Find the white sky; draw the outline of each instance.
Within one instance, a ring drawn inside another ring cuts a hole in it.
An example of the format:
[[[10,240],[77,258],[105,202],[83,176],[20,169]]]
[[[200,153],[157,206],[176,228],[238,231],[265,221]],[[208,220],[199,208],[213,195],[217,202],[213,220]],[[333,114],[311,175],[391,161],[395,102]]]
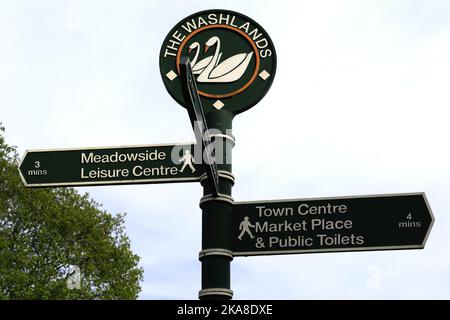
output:
[[[276,46],[278,61],[277,75],[267,96],[254,108],[235,118],[233,125],[237,144],[233,151],[233,170],[237,180],[232,192],[236,201],[413,192],[425,192],[435,215],[436,221],[424,250],[236,258],[232,264],[232,286],[236,299],[385,299],[450,298],[450,128],[448,124],[450,101],[450,2],[429,0],[341,1],[158,1],[41,0],[37,1],[3,1],[0,5],[0,120],[7,127],[7,143],[18,146],[20,154],[26,149],[187,142],[194,140],[186,111],[172,100],[160,80],[158,54],[164,37],[179,20],[199,10],[220,8],[238,11],[253,18],[266,29]],[[200,286],[201,212],[198,205],[202,190],[198,183],[183,184],[89,187],[78,189],[87,192],[110,212],[127,212],[126,225],[128,235],[145,271],[141,299],[196,299]]]

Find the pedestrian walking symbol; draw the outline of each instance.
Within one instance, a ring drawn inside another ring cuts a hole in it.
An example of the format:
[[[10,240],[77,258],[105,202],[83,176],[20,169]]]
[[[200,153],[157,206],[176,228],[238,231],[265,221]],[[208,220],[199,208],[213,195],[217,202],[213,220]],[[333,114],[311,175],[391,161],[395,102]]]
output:
[[[179,162],[183,162],[183,165],[181,169],[180,168],[180,172],[183,172],[187,165],[188,166],[189,166],[193,174],[196,170],[193,165],[194,159],[194,158],[190,152],[190,150],[185,150],[183,157],[179,159]]]
[[[250,217],[246,216],[239,226],[239,230],[241,230],[241,231],[238,237],[239,240],[242,240],[242,237],[246,232],[250,237],[252,239],[254,238],[254,236],[250,230],[250,226],[251,228],[255,228],[255,227],[249,220],[249,218]]]

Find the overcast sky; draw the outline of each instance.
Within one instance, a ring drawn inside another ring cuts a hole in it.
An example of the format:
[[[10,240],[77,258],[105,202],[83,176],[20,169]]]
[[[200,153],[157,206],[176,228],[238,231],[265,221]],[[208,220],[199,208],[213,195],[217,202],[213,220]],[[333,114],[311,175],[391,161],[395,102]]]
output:
[[[269,93],[257,106],[235,118],[232,129],[237,143],[233,152],[233,171],[237,180],[232,194],[236,201],[263,200],[413,192],[425,192],[435,216],[436,221],[424,250],[353,253],[341,253],[235,258],[232,264],[232,287],[236,299],[439,299],[450,299],[450,116],[450,2],[445,0],[310,1],[179,1],[53,0],[19,1],[1,1],[0,8],[0,120],[6,127],[7,143],[17,146],[21,155],[25,149],[170,143],[195,141],[187,113],[166,92],[159,73],[159,50],[165,36],[180,19],[201,10],[219,8],[238,11],[254,19],[266,29],[276,46],[278,62],[276,78]],[[77,190],[87,192],[111,213],[127,212],[126,227],[134,252],[140,256],[145,275],[140,299],[196,299],[200,288],[201,212],[198,205],[202,190],[198,183],[181,184],[86,187]]]

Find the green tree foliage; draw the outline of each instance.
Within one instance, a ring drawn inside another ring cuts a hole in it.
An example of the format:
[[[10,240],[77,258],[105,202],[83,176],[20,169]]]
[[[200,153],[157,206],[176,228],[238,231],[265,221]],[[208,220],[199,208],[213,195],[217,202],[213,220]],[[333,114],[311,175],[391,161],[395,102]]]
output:
[[[99,209],[100,205],[89,199],[88,194],[82,195],[72,188],[28,189],[24,187],[17,170],[18,157],[15,148],[8,146],[3,135],[4,129],[0,124],[0,299],[135,299],[139,293],[143,272],[138,266],[139,257],[130,250],[130,242],[124,231],[124,214],[113,216]],[[77,280],[73,266],[78,266],[81,272],[80,290],[72,286]]]

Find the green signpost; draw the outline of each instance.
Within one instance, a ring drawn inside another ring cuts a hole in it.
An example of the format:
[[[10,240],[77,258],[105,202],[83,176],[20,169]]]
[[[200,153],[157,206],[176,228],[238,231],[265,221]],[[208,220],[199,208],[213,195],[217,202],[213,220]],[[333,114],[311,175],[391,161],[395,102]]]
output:
[[[276,55],[275,48],[267,32],[255,21],[239,13],[225,10],[208,10],[196,13],[180,21],[167,35],[160,50],[160,72],[167,91],[180,104],[186,108],[197,139],[197,144],[180,144],[27,151],[18,168],[25,185],[29,187],[73,186],[200,181],[203,187],[203,195],[199,202],[202,212],[202,249],[199,255],[202,266],[202,287],[199,293],[199,299],[231,299],[233,295],[230,284],[230,265],[235,256],[345,251],[404,249],[423,249],[434,219],[424,193],[329,198],[247,202],[235,203],[231,193],[235,179],[232,173],[232,151],[235,141],[232,131],[232,121],[236,115],[251,108],[263,98],[272,84],[276,71]]]
[[[28,187],[73,186],[128,184],[145,183],[184,182],[199,181],[205,171],[200,163],[195,163],[195,144],[173,144],[166,145],[129,146],[75,149],[45,150],[32,150],[26,152],[19,166],[19,171],[24,183]]]
[[[215,177],[210,175],[203,183],[204,195],[199,203],[202,209],[202,249],[199,256],[202,264],[202,288],[199,293],[200,299],[231,299],[233,294],[230,288],[230,263],[233,259],[231,226],[234,200],[231,195],[234,178],[232,172],[231,155],[235,140],[232,134],[232,121],[234,116],[252,107],[264,97],[273,82],[276,70],[276,55],[275,48],[267,32],[258,24],[248,17],[236,12],[224,10],[207,10],[192,15],[179,22],[168,34],[163,43],[160,53],[160,70],[163,81],[170,95],[180,104],[187,109],[191,119],[205,122],[205,128],[214,128],[215,161],[217,162],[218,182],[211,181]],[[217,195],[215,189],[217,185]]]
[[[386,250],[399,249],[420,249],[424,246],[434,220],[431,210],[423,193],[415,194],[399,194],[330,198],[247,202],[235,203],[232,216],[233,252],[234,256],[245,256],[279,254],[351,251]]]

